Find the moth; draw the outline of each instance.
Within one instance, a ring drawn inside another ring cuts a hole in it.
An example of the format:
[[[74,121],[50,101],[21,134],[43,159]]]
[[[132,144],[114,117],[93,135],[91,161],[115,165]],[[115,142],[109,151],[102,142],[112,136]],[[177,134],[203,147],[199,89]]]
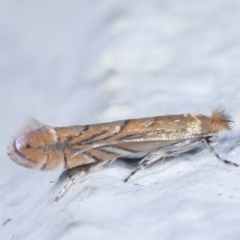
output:
[[[42,124],[37,124],[37,126],[28,127],[27,131],[19,135],[10,145],[8,153],[12,160],[18,164],[27,168],[45,170],[52,170],[62,165],[68,171],[73,171],[80,168],[71,178],[68,183],[57,196],[58,201],[73,184],[86,175],[94,171],[108,162],[113,161],[119,158],[142,158],[137,168],[128,175],[124,181],[127,182],[134,174],[161,159],[168,157],[173,157],[204,144],[216,156],[218,160],[226,164],[238,167],[240,165],[221,158],[214,150],[212,145],[216,143],[218,135],[225,130],[231,130],[233,121],[228,113],[221,107],[212,111],[212,115],[208,116],[190,113],[178,115],[171,115],[134,119],[124,120],[80,126],[60,127],[53,127]]]

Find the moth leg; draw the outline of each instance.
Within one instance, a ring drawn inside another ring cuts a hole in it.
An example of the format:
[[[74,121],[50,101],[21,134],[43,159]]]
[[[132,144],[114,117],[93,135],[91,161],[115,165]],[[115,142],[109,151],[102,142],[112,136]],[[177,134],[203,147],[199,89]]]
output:
[[[55,199],[56,202],[60,200],[62,198],[72,185],[76,184],[75,183],[86,175],[86,172],[84,170],[80,170],[79,168],[78,174],[76,171],[73,175],[70,176],[68,181],[67,183],[61,190],[58,194]],[[67,170],[68,174],[71,174],[71,171]],[[74,170],[75,172],[75,169]],[[65,175],[65,172],[64,173]]]
[[[161,157],[158,153],[156,157],[153,157],[149,159],[150,160],[145,161],[141,164],[133,171],[124,179],[124,182],[126,182],[135,174],[139,171],[144,169],[151,164],[156,161],[162,158],[164,159],[166,157]]]
[[[190,149],[199,145],[202,144],[202,140],[197,139],[189,141],[183,142],[182,142],[174,144],[175,145],[166,146],[162,148],[157,151],[151,153],[144,157],[143,160],[140,161],[140,165],[132,172],[130,174],[127,178],[125,178],[124,182],[126,182],[137,172],[145,168],[154,162],[161,159],[162,157],[163,161],[166,157],[174,157],[180,154],[185,152]],[[152,156],[155,155],[156,155],[156,157]]]
[[[101,161],[96,163],[90,164],[86,166],[82,166],[81,168],[76,168],[67,170],[61,175],[65,175],[68,174],[70,179],[67,183],[61,190],[58,194],[55,199],[56,202],[60,200],[66,193],[70,188],[72,186],[81,179],[88,174],[94,171],[98,168],[102,166],[106,163],[105,161]],[[68,173],[65,173],[66,172]],[[61,176],[60,177],[61,179]]]
[[[235,163],[228,160],[226,160],[222,158],[217,154],[209,143],[206,139],[203,139],[203,141],[206,145],[210,152],[214,154],[218,160],[228,165],[235,166],[235,167],[239,167],[239,165]]]

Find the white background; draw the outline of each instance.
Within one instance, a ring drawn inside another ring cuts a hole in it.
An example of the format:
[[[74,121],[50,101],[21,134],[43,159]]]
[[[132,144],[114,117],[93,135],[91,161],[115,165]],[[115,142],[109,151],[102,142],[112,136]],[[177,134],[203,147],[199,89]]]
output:
[[[185,154],[169,162],[163,163],[159,162],[142,171],[127,184],[122,181],[137,165],[120,161],[101,169],[70,189],[66,196],[57,203],[53,201],[59,190],[52,182],[58,179],[60,171],[44,172],[26,169],[12,162],[7,155],[7,146],[22,127],[32,118],[53,126],[80,125],[112,120],[168,114],[177,114],[189,112],[208,114],[221,103],[235,119],[235,129],[223,136],[215,149],[221,156],[240,164],[240,139],[239,135],[240,119],[240,2],[232,0],[194,0],[190,1],[162,0],[135,1],[119,0],[82,0],[56,1],[2,0],[0,10],[0,120],[0,239],[48,240],[99,239],[177,240],[224,239],[240,239],[240,170],[220,163],[207,149],[191,154]]]

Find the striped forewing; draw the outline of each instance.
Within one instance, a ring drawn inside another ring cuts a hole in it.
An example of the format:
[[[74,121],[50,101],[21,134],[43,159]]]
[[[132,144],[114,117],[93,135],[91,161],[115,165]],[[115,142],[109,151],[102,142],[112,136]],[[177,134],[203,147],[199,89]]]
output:
[[[66,159],[68,160],[66,165],[68,168],[76,166],[81,162],[89,163],[101,161],[107,161],[115,159],[119,157],[140,157],[149,152],[164,146],[173,144],[180,141],[201,135],[198,128],[196,131],[189,132],[189,127],[190,117],[182,115],[175,115],[171,116],[164,116],[152,118],[147,118],[132,120],[117,121],[115,122],[83,126],[79,126],[79,131],[75,130],[74,134],[68,139],[68,143],[65,147]],[[61,132],[61,130],[67,131],[67,128],[56,128],[56,131]]]

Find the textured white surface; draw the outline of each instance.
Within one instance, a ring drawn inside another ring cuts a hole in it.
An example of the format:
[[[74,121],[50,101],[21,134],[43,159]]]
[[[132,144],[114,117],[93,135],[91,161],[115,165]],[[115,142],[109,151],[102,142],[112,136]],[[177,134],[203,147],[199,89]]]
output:
[[[226,135],[215,148],[218,153],[224,157],[240,164],[239,110],[240,96],[240,2],[236,0],[168,1],[136,1],[117,0],[81,1],[16,1],[2,0],[0,11],[0,89],[1,131],[0,145],[1,149],[0,188],[0,240],[17,239],[58,239],[62,240],[87,239],[189,240],[208,239],[214,240],[227,239],[240,239],[240,175],[239,169],[224,165],[205,149],[194,154],[185,154],[170,162],[157,163],[140,173],[127,184],[122,181],[136,165],[119,161],[89,176],[81,183],[74,186],[59,203],[53,201],[59,189],[50,181],[56,181],[60,172],[43,172],[25,169],[13,163],[6,154],[6,147],[17,132],[31,117],[50,125],[59,126],[91,123],[137,117],[192,112],[210,114],[212,108],[222,103],[235,118],[236,124],[233,132]]]

